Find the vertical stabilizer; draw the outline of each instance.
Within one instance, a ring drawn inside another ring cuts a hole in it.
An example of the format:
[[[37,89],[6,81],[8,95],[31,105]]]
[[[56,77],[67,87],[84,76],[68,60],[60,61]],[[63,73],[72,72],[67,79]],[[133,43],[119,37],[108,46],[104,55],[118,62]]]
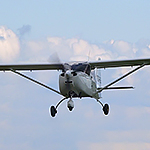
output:
[[[97,88],[101,88],[101,70],[96,68],[95,69],[95,76],[96,86]]]
[[[101,69],[97,68],[95,68],[95,78],[96,86],[97,88],[101,88]],[[101,93],[99,93],[99,97],[101,98]],[[99,61],[102,59],[98,58],[98,62]]]
[[[101,70],[97,68],[95,68],[95,78],[96,86],[97,88],[101,88]],[[101,98],[101,93],[97,93],[99,94],[99,98]]]

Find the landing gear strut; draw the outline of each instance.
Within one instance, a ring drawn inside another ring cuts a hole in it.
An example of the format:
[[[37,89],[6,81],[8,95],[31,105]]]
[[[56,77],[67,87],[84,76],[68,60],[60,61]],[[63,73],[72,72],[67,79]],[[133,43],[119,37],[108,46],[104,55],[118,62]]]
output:
[[[101,104],[102,108],[103,111],[105,115],[108,115],[109,111],[109,105],[107,104],[103,105],[103,103],[99,100],[97,98],[97,102],[99,102]]]
[[[57,113],[57,109],[60,104],[65,100],[68,98],[63,98],[63,99],[59,101],[59,102],[56,106],[55,108],[55,106],[51,106],[50,110],[49,110],[52,117],[56,117],[55,116]]]

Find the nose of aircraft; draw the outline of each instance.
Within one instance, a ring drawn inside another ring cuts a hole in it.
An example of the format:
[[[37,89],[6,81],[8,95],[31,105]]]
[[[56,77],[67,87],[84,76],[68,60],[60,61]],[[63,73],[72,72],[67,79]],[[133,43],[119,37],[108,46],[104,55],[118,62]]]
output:
[[[71,76],[72,75],[70,70],[67,70],[65,74],[66,78],[70,78]]]

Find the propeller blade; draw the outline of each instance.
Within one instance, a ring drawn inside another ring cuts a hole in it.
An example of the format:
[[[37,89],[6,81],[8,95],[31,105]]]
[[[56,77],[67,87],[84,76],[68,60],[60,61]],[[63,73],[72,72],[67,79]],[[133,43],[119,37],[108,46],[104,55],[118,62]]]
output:
[[[53,54],[49,56],[48,62],[51,63],[61,63],[60,59],[56,51],[54,54],[53,52]]]

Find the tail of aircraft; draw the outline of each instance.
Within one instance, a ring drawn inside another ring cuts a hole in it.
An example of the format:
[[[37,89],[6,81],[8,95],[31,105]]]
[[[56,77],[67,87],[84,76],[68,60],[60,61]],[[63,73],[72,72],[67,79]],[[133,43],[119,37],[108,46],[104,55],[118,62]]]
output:
[[[100,88],[101,88],[101,69],[95,68],[94,73],[96,85],[97,89]],[[101,93],[99,93],[99,97],[101,98]]]
[[[98,89],[102,88],[101,87],[101,69],[95,68],[92,72],[92,74],[96,83],[97,90]],[[98,93],[100,98],[101,98],[101,93],[102,92]],[[99,58],[98,60],[100,61],[102,59]]]
[[[101,70],[96,68],[95,68],[94,72],[95,70],[95,76],[96,86],[97,88],[101,88]]]

